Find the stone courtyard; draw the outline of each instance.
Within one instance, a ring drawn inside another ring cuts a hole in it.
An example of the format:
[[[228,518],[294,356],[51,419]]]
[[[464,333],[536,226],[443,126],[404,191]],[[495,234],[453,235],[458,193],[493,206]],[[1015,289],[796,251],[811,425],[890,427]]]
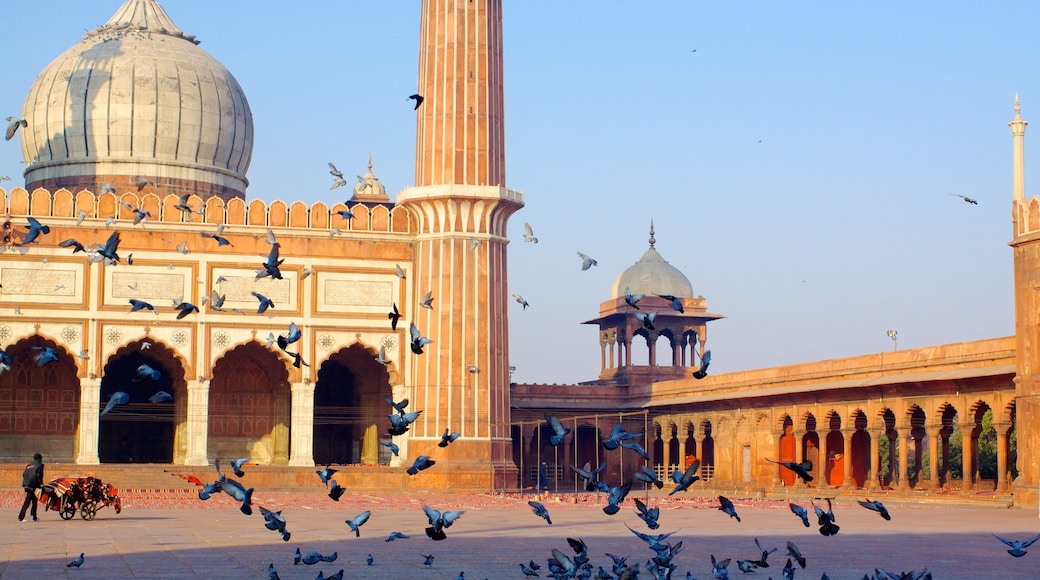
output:
[[[266,528],[258,510],[246,517],[225,494],[204,502],[187,493],[126,496],[122,513],[102,508],[94,520],[61,520],[55,512],[40,512],[40,523],[18,523],[15,516],[20,502],[16,491],[2,491],[0,504],[7,516],[0,519],[0,578],[265,578],[272,562],[283,579],[309,579],[345,570],[344,578],[458,578],[523,578],[518,563],[533,560],[542,565],[541,577],[546,577],[546,561],[554,547],[571,556],[566,537],[580,538],[586,542],[593,565],[610,569],[609,551],[641,566],[654,554],[625,527],[645,533],[676,532],[667,542],[683,541],[684,550],[674,558],[678,568],[672,578],[684,578],[688,570],[697,578],[711,578],[710,554],[731,559],[730,576],[740,577],[736,559],[758,559],[754,537],[767,549],[780,548],[755,576],[779,578],[786,559],[785,541],[795,542],[807,559],[806,570],[797,569],[796,578],[858,579],[878,568],[894,572],[926,568],[937,578],[1035,578],[1040,576],[1040,543],[1023,558],[1012,558],[991,534],[1022,540],[1040,532],[1040,520],[1034,511],[975,505],[888,504],[893,519],[887,522],[849,499],[836,498],[834,510],[841,533],[831,537],[820,536],[815,525],[806,529],[781,500],[734,499],[741,524],[718,511],[714,497],[637,496],[661,508],[661,528],[652,532],[636,517],[633,493],[614,517],[602,513],[603,496],[567,495],[542,498],[554,521],[550,527],[525,504],[533,495],[365,494],[346,494],[338,504],[319,492],[256,492],[253,503],[284,512],[292,537],[287,543]],[[439,510],[465,510],[465,514],[447,531],[447,539],[436,543],[425,536],[424,504]],[[292,564],[297,546],[303,552],[338,553],[337,561],[310,566]],[[343,522],[366,510],[373,512],[357,539]],[[82,551],[86,562],[77,570],[64,566]],[[389,543],[384,540],[394,530],[411,536]],[[435,555],[432,567],[423,566],[424,554]],[[374,564],[366,566],[366,555],[373,554]]]

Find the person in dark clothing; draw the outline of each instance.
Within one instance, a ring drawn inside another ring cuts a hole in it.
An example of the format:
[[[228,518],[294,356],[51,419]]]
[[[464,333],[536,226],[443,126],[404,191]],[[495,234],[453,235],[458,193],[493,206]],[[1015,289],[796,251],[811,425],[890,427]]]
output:
[[[44,465],[42,462],[42,455],[38,453],[34,455],[32,463],[27,464],[23,472],[23,477],[22,486],[26,495],[18,517],[19,522],[24,521],[26,510],[31,508],[30,512],[33,522],[38,521],[37,512],[37,499],[35,493],[37,489],[42,487],[44,475]]]

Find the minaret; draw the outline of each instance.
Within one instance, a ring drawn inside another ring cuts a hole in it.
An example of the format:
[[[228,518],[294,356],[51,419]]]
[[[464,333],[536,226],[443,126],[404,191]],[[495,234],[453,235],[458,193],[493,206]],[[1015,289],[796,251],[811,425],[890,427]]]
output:
[[[488,485],[516,485],[509,430],[509,381],[506,254],[508,218],[523,206],[523,195],[505,188],[502,28],[501,0],[423,0],[419,62],[419,93],[425,98],[417,111],[416,185],[399,193],[397,203],[408,209],[416,224],[415,271],[409,278],[412,301],[406,314],[432,342],[422,355],[407,354],[406,383],[411,389],[412,409],[424,410],[409,434],[410,455],[427,454],[439,464],[423,474],[430,485],[441,487],[433,478],[443,478],[443,487],[487,489]],[[444,449],[433,445],[446,428],[461,433],[461,438]],[[433,310],[418,307],[419,300],[427,292],[433,292]]]
[[[1036,198],[1026,199],[1024,189],[1024,134],[1027,123],[1021,120],[1019,99],[1016,94],[1013,122],[1009,123],[1013,136],[1013,240],[1010,245],[1013,249],[1015,298],[1016,390],[1015,426],[1017,434],[1017,466],[1019,474],[1012,484],[1016,506],[1036,507],[1040,501],[1037,490],[1040,485],[1040,373],[1040,328],[1037,323],[1040,312],[1040,225],[1037,220],[1040,209]],[[1003,437],[1009,425],[996,426],[998,421],[1005,423],[1003,410],[994,409],[994,426],[998,428],[998,437]]]

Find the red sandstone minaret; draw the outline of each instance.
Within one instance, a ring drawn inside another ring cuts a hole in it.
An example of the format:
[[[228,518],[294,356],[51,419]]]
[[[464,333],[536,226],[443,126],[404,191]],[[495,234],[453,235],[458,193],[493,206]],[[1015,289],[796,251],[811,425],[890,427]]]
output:
[[[425,336],[433,340],[423,355],[407,355],[405,382],[412,389],[413,408],[424,411],[409,437],[410,455],[426,453],[439,462],[436,475],[433,470],[424,473],[449,480],[451,485],[469,488],[516,483],[510,448],[506,249],[507,219],[523,206],[523,196],[505,187],[502,29],[501,0],[424,0],[422,6],[418,91],[425,99],[417,111],[416,185],[399,193],[398,203],[407,208],[418,223],[414,273],[410,278],[412,301],[407,313]],[[446,429],[460,432],[462,438],[443,449],[432,445]],[[429,291],[434,296],[433,309],[418,308],[419,298]]]

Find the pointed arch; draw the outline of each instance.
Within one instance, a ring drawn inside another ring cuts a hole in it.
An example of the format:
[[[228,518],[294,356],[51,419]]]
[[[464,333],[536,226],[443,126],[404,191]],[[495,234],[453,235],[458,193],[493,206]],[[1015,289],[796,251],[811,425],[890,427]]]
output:
[[[389,440],[388,407],[384,400],[385,393],[390,392],[389,369],[376,361],[377,352],[358,342],[339,350],[327,358],[319,367],[314,395],[314,458],[316,463],[344,463],[389,464],[389,451],[379,443]]]

